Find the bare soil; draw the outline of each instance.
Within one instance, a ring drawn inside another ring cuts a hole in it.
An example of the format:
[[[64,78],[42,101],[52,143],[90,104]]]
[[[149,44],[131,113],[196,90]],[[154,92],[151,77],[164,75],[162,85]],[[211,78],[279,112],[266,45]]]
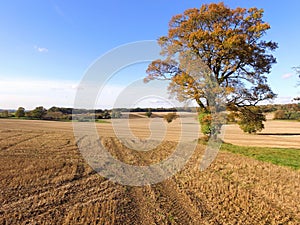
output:
[[[98,175],[87,165],[79,153],[73,136],[71,123],[39,121],[5,120],[0,120],[0,224],[300,224],[300,172],[226,152],[220,152],[212,165],[207,170],[200,172],[199,166],[204,150],[204,146],[198,145],[194,154],[183,170],[172,177],[158,184],[141,187],[133,187],[120,185]],[[97,124],[99,134],[103,136],[105,144],[111,153],[124,162],[135,164],[149,164],[160,160],[168,156],[173,150],[177,143],[180,122],[166,124],[167,133],[165,139],[155,152],[143,153],[130,150],[123,146],[114,135],[111,124]],[[149,123],[152,121],[144,117],[130,121],[135,133],[142,137],[146,137],[150,135]],[[257,136],[270,143],[275,142],[267,135]],[[298,128],[282,128],[286,132],[298,132]],[[276,126],[282,126],[282,123],[271,122],[278,133]],[[229,125],[230,129],[235,130],[234,126]],[[282,146],[289,146],[281,141]]]

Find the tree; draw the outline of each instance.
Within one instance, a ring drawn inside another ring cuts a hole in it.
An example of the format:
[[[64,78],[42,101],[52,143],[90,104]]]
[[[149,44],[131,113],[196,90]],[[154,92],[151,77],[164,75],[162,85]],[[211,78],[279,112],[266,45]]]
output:
[[[165,120],[169,123],[170,123],[177,118],[177,114],[174,112],[172,113],[168,113],[165,115],[164,115],[163,119],[164,117],[164,121]]]
[[[274,119],[277,120],[287,119],[287,118],[286,114],[284,110],[277,110],[274,115]]]
[[[121,118],[122,116],[122,115],[121,111],[117,110],[112,110],[111,114],[111,118]]]
[[[43,115],[43,119],[48,120],[62,120],[67,118],[62,112],[58,111],[53,111],[53,110],[51,111],[47,110],[47,112]]]
[[[199,10],[195,8],[186,10],[183,14],[173,16],[169,24],[169,31],[167,36],[160,37],[158,42],[162,49],[161,54],[164,58],[156,60],[150,63],[147,69],[147,76],[144,81],[148,82],[155,79],[170,80],[169,91],[176,96],[179,101],[183,101],[187,99],[192,99],[196,101],[200,108],[200,113],[209,114],[212,112],[211,106],[207,92],[206,81],[201,76],[197,77],[195,73],[202,73],[214,79],[219,87],[225,91],[225,102],[227,109],[234,112],[238,115],[248,111],[259,115],[253,118],[259,126],[253,126],[260,129],[265,118],[261,116],[257,110],[253,110],[258,103],[264,100],[271,99],[276,96],[267,83],[267,78],[266,74],[270,73],[272,64],[276,63],[276,60],[270,52],[274,50],[278,47],[276,42],[262,40],[263,36],[270,27],[270,25],[262,20],[264,10],[255,8],[246,9],[242,8],[230,9],[222,3],[203,4]],[[195,70],[198,64],[201,68]],[[207,115],[201,118],[207,120]],[[191,68],[190,65],[197,65]],[[245,116],[252,115],[247,113]]]
[[[152,115],[152,111],[151,108],[148,108],[148,110],[145,114],[149,119]]]
[[[26,116],[25,115],[25,108],[21,107],[19,107],[15,113],[15,116],[19,118],[22,117]]]
[[[3,110],[0,115],[0,117],[4,118],[8,118],[9,117],[9,113],[8,110]]]
[[[36,107],[34,110],[30,111],[30,113],[29,114],[31,118],[40,119],[44,119],[42,118],[46,115],[47,111],[43,106],[38,106],[40,107]]]
[[[280,109],[275,112],[274,117],[275,120],[299,120],[300,118],[300,103],[296,104],[287,104],[280,107]]]
[[[104,110],[104,112],[102,114],[102,118],[105,119],[110,119],[111,117],[111,116],[108,110]]]

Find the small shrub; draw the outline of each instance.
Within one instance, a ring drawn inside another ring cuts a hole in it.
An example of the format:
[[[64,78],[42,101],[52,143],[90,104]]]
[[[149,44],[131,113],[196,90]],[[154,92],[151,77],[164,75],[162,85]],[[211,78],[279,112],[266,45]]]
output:
[[[147,109],[149,110],[144,114],[149,118],[152,116],[152,113],[151,109]]]
[[[177,114],[175,113],[169,113],[165,115],[164,116],[164,120],[165,120],[169,123],[170,123],[177,118]]]
[[[276,120],[287,119],[286,114],[284,110],[277,110],[274,115],[274,119]]]
[[[204,135],[209,136],[211,133],[211,127],[212,117],[210,113],[208,112],[200,112],[198,117],[200,125],[201,125],[201,131]]]

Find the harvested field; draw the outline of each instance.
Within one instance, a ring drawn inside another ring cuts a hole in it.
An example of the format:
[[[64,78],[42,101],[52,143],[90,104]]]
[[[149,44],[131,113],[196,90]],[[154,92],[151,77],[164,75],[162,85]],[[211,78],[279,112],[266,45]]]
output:
[[[244,146],[278,147],[281,148],[296,148],[300,149],[300,122],[290,121],[278,121],[272,120],[273,116],[271,114],[267,116],[267,120],[265,123],[265,128],[262,132],[255,135],[246,134],[241,131],[237,124],[226,125],[225,130],[224,141],[232,144]],[[154,118],[149,119],[142,113],[132,113],[129,117],[129,126],[133,135],[142,138],[147,138],[151,136],[150,127],[153,133],[163,133],[164,129],[166,130],[165,140],[172,141],[178,141],[180,137],[180,132],[182,128],[181,122],[183,122],[186,128],[192,130],[193,127],[198,126],[198,123],[196,119],[196,114],[192,113],[183,113],[184,120],[177,119],[168,125],[161,117],[166,113],[154,113]],[[72,132],[73,128],[71,122],[63,122],[59,123],[47,121],[37,121],[15,120],[9,120],[1,119],[0,127],[4,127],[8,129],[12,128],[14,129],[19,127],[23,130],[38,130],[65,131]],[[112,127],[112,123],[105,123],[97,124],[98,132],[100,136],[111,137],[115,137],[115,131],[118,130],[121,136],[128,136],[128,131],[124,127],[124,119],[113,119],[115,128]],[[190,136],[194,136],[192,131]],[[152,136],[152,139],[157,138]]]
[[[0,224],[300,224],[300,172],[266,163],[242,156],[226,152],[220,152],[216,160],[207,170],[200,172],[198,168],[204,151],[204,146],[198,145],[194,154],[183,170],[174,176],[158,184],[141,187],[132,187],[116,184],[96,174],[84,161],[78,151],[73,136],[71,123],[38,121],[0,120]],[[158,147],[156,151],[143,153],[130,150],[125,147],[115,138],[110,124],[97,124],[99,133],[104,135],[103,141],[111,153],[121,160],[133,164],[148,164],[161,160],[170,154],[175,144],[178,122],[167,125],[167,134],[163,143]],[[137,134],[147,137],[150,133],[147,127],[146,118],[134,120],[132,126]],[[269,138],[266,134],[260,138]]]
[[[268,120],[265,124],[265,128],[262,132],[255,135],[244,134],[237,125],[226,125],[226,131],[224,140],[229,143],[236,144],[234,145],[249,146],[274,147],[291,148],[300,148],[300,122],[290,121],[280,121]]]

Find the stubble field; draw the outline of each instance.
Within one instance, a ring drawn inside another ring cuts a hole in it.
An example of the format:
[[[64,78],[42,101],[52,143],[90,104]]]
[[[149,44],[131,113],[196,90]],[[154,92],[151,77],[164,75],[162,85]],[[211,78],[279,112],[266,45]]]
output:
[[[193,155],[183,170],[172,177],[158,184],[141,187],[133,187],[116,184],[100,176],[89,167],[79,153],[73,135],[71,123],[39,121],[1,120],[0,131],[0,224],[300,224],[300,172],[227,152],[220,152],[212,165],[207,170],[200,172],[199,166],[205,147],[198,144]],[[154,151],[146,152],[133,151],[123,146],[113,134],[112,124],[97,124],[99,134],[103,136],[103,142],[109,151],[117,158],[129,164],[148,164],[160,161],[168,156],[173,150],[179,135],[178,121],[166,126],[166,138]],[[265,132],[269,135],[233,135],[232,132],[238,132],[234,126],[230,125],[226,131],[225,141],[235,144],[244,144],[242,140],[249,137],[248,144],[262,143],[266,145],[280,147],[295,147],[300,148],[299,136],[295,135],[299,129],[298,124],[294,124],[291,128],[285,128],[281,131],[271,126],[280,126],[271,120],[269,125]],[[150,135],[148,118],[132,119],[130,125],[134,134],[144,138]],[[281,138],[275,138],[274,131],[284,133]],[[287,136],[286,132],[292,132],[293,136]]]

